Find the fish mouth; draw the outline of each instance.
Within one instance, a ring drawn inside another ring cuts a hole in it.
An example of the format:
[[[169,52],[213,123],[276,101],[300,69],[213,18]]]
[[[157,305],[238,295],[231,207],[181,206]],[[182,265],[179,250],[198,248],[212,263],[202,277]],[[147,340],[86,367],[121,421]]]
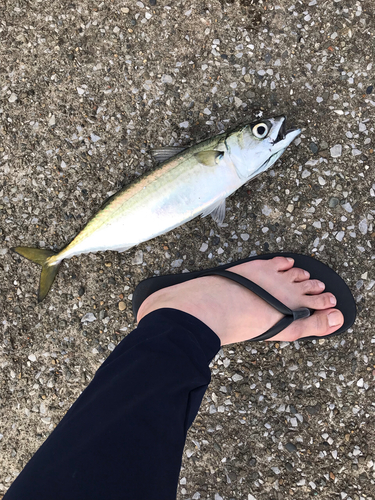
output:
[[[286,124],[286,116],[280,116],[273,119],[274,129],[269,136],[273,146],[277,148],[277,150],[286,149],[291,142],[301,133],[301,130],[297,128],[291,128],[287,129]]]
[[[292,141],[301,133],[300,129],[296,128],[286,129],[286,116],[280,116],[270,120],[273,125],[273,129],[270,134],[269,139],[271,144],[271,148],[269,150],[270,156],[257,171],[261,172],[267,169],[277,161],[287,148]]]
[[[290,134],[294,135],[290,142],[302,131],[296,127],[295,127],[287,129],[286,124],[286,118],[285,116],[281,116],[277,118],[281,121],[281,125],[279,129],[276,137],[274,141],[274,145],[275,144],[288,138],[289,139]]]
[[[275,142],[276,143],[284,139],[285,139],[286,136],[288,131],[287,132],[286,123],[286,119],[284,116],[284,119],[278,132]]]

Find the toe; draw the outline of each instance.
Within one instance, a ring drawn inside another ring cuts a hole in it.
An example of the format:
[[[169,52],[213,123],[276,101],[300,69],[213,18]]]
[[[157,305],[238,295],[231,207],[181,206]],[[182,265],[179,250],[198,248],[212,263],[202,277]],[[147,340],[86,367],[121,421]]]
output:
[[[297,325],[298,321],[296,324],[300,333],[300,338],[311,336],[325,336],[330,334],[337,330],[342,326],[344,322],[344,318],[342,314],[339,310],[335,309],[331,309],[327,311],[317,311],[310,317],[305,320],[300,320],[302,323],[301,325]],[[307,324],[302,324],[305,322]]]
[[[317,336],[321,337],[329,335],[339,329],[344,324],[344,318],[341,312],[336,309],[331,309],[327,311],[317,311],[308,318],[296,321],[290,325],[287,329],[275,336],[272,340],[276,340],[293,341],[304,338],[304,337]]]
[[[318,280],[314,279],[310,280],[306,280],[302,282],[298,285],[302,294],[308,295],[315,294],[320,294],[324,291],[325,287],[324,283]]]
[[[311,309],[318,310],[322,310],[331,308],[335,306],[337,302],[335,297],[331,292],[326,292],[316,295],[308,295],[303,298],[304,307],[307,307]]]
[[[275,257],[269,261],[275,266],[275,267],[277,271],[285,271],[293,267],[294,263],[294,259],[280,256],[276,257]]]
[[[308,280],[310,276],[309,272],[299,268],[293,268],[286,271],[287,275],[291,282],[300,282]]]

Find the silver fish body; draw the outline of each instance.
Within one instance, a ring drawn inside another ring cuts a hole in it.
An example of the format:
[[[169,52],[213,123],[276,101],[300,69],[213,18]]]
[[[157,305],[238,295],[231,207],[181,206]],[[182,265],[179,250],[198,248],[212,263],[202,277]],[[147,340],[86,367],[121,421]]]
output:
[[[39,294],[39,301],[43,299],[52,283],[54,276],[61,261],[83,253],[111,250],[122,252],[140,243],[165,233],[201,215],[211,214],[216,221],[222,222],[225,214],[225,199],[241,186],[273,165],[301,130],[285,131],[285,117],[277,117],[246,125],[226,134],[222,134],[182,151],[113,196],[106,204],[89,222],[70,244],[56,254],[27,247],[17,247],[14,251],[43,266]],[[43,269],[46,276],[43,284]]]
[[[61,260],[83,253],[110,250],[123,251],[167,232],[191,220],[201,214],[214,213],[214,219],[221,221],[225,212],[225,199],[241,186],[271,166],[300,131],[294,130],[284,135],[279,133],[286,118],[282,117],[260,122],[268,122],[269,131],[265,139],[257,139],[252,132],[252,126],[248,125],[229,134],[222,134],[183,151],[165,162],[155,170],[145,175],[136,182],[126,187],[115,196],[106,207],[97,214],[68,247],[58,254]],[[205,151],[213,154],[205,156]]]

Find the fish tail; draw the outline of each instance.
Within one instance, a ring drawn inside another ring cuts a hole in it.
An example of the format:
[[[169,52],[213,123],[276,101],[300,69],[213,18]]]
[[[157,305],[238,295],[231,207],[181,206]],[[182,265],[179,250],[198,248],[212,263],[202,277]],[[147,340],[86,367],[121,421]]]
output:
[[[62,260],[58,258],[56,253],[50,250],[40,249],[28,247],[16,247],[11,250],[31,261],[42,266],[42,271],[41,271],[38,295],[38,302],[41,302],[47,295],[58,271]]]

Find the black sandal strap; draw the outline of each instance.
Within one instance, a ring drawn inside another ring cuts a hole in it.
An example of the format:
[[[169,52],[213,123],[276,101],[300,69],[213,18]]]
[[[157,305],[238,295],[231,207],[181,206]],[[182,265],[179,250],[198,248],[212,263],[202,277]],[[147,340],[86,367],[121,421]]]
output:
[[[292,310],[286,306],[281,302],[257,284],[239,274],[224,270],[210,270],[212,271],[203,272],[198,276],[202,277],[203,276],[216,275],[230,279],[240,284],[257,295],[285,316],[282,319],[268,330],[262,334],[250,340],[255,341],[267,340],[273,337],[289,326],[294,321],[300,319],[309,317],[311,313],[309,308],[301,308],[296,310]]]

